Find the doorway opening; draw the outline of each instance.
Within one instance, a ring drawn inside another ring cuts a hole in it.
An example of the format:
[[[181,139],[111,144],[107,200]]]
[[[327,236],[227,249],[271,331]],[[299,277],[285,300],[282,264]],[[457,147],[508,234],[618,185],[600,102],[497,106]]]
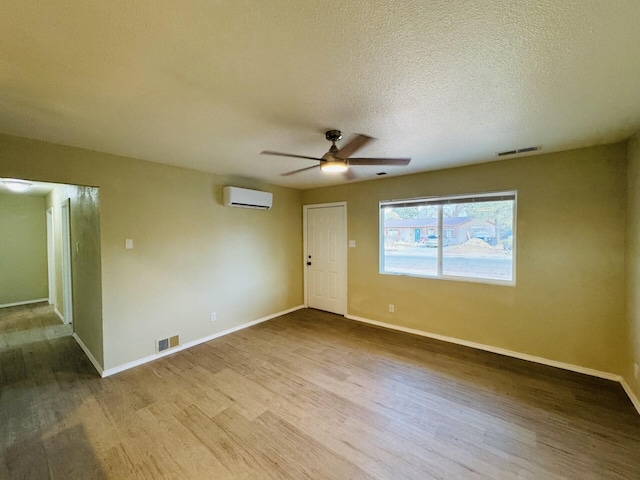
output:
[[[0,182],[0,229],[3,233],[0,237],[0,262],[2,273],[0,280],[0,349],[13,348],[36,341],[46,340],[74,334],[75,290],[73,281],[83,262],[73,250],[73,237],[82,234],[81,219],[74,220],[74,209],[78,204],[79,193],[87,189],[94,190],[97,199],[98,188],[43,182],[28,181],[30,188],[21,192],[11,191]]]

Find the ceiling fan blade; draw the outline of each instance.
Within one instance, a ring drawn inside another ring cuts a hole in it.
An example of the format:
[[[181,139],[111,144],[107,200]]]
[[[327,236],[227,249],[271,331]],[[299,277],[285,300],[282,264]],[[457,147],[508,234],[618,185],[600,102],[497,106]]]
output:
[[[409,164],[411,160],[410,158],[348,158],[348,164],[355,166],[378,165],[388,165],[405,166]]]
[[[321,159],[319,158],[312,157],[300,155],[284,153],[280,152],[270,151],[262,151],[261,154],[266,155],[282,156],[287,157],[298,158],[321,161]]]
[[[375,138],[360,134],[356,134],[356,136],[352,139],[333,156],[335,156],[341,159],[348,159],[352,155],[358,150],[368,143],[374,140]]]
[[[348,169],[343,172],[343,176],[348,180],[353,180],[358,177],[355,175],[351,169]]]
[[[305,171],[317,168],[319,168],[319,165],[315,165],[315,166],[308,167],[292,171],[280,174],[282,175],[280,176],[287,176],[299,173]]]

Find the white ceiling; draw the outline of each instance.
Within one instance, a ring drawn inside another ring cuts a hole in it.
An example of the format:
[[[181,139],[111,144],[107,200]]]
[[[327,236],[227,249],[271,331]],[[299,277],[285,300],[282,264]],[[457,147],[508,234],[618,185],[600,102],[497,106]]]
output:
[[[320,157],[331,145],[323,138],[326,128],[342,129],[346,138],[357,131],[379,138],[355,156],[410,156],[410,167],[386,167],[389,176],[494,160],[497,152],[540,144],[546,152],[624,140],[640,128],[640,0],[562,0],[410,1],[388,0],[191,1],[155,0],[118,1],[60,0],[53,2],[22,0],[3,3],[0,18],[0,132],[224,174],[259,178],[278,184],[302,188],[344,182],[342,177],[313,171],[285,178],[278,174],[311,165],[309,161],[258,155],[266,149]],[[355,167],[360,178],[373,178],[380,167]]]

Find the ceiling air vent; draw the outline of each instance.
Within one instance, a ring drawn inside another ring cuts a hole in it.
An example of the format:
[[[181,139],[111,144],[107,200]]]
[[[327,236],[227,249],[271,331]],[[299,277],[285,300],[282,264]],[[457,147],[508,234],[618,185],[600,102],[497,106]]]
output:
[[[498,157],[513,155],[531,152],[539,150],[543,147],[540,146],[534,146],[532,147],[528,147],[515,150],[514,150],[499,152],[497,154]]]

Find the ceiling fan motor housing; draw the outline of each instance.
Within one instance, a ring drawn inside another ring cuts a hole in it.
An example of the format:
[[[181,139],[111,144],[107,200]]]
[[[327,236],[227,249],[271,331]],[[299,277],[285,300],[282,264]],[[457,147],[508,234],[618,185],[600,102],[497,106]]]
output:
[[[325,134],[326,139],[329,141],[334,142],[338,141],[342,139],[342,134],[340,130],[328,130]]]

